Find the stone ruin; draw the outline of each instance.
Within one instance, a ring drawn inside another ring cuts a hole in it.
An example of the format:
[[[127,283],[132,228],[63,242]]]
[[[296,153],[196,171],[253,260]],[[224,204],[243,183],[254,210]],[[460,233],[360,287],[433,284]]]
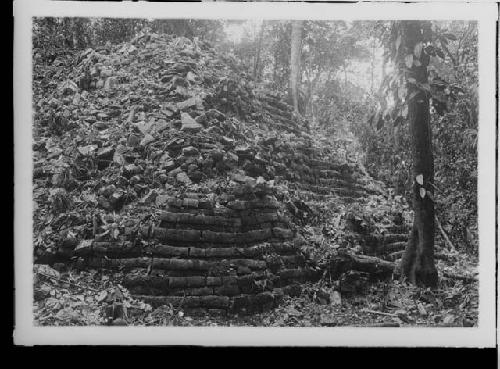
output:
[[[118,269],[128,272],[122,283],[132,294],[154,306],[169,304],[180,306],[192,312],[200,311],[221,312],[257,312],[276,306],[284,294],[293,294],[294,284],[319,278],[318,269],[308,265],[300,250],[302,243],[272,192],[272,188],[261,186],[252,192],[246,185],[240,185],[231,195],[211,196],[195,193],[187,193],[169,200],[165,211],[161,213],[156,224],[142,228],[137,240],[117,243],[107,242],[93,242],[90,247],[75,250],[75,255],[80,256],[82,266],[95,268]]]

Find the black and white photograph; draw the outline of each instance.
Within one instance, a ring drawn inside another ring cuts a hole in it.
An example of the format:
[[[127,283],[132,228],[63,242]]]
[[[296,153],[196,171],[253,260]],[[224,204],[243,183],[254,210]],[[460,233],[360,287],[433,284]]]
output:
[[[135,329],[155,327],[181,335],[185,327],[209,328],[225,333],[234,328],[258,327],[263,334],[287,327],[299,338],[302,330],[333,336],[342,329],[351,328],[349,342],[368,344],[364,332],[377,331],[394,335],[394,346],[419,329],[469,338],[464,345],[494,345],[495,329],[495,66],[495,51],[479,52],[495,46],[494,17],[488,16],[488,4],[445,5],[427,12],[423,4],[394,4],[394,14],[348,4],[245,3],[149,4],[140,15],[139,4],[106,4],[110,8],[91,14],[103,4],[51,1],[40,12],[26,10],[32,2],[20,1],[16,13],[28,12],[22,33],[28,53],[14,76],[28,79],[14,94],[16,105],[15,139],[26,140],[15,152],[16,188],[17,212],[15,230],[16,267],[22,263],[26,275],[21,285],[16,269],[16,308],[29,312],[25,322],[34,330],[91,327],[133,339]],[[420,345],[435,344],[432,340],[422,332]],[[224,343],[237,342],[227,335]]]

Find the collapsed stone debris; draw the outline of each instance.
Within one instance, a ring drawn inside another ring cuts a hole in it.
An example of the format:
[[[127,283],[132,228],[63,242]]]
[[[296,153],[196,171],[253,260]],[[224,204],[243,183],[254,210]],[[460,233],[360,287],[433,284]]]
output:
[[[347,204],[383,194],[382,185],[370,178],[359,164],[338,156],[331,145],[310,129],[308,122],[295,114],[279,93],[257,87],[234,60],[219,54],[202,41],[150,34],[137,37],[129,43],[86,50],[80,54],[76,68],[65,70],[56,58],[54,66],[35,66],[35,131],[34,196],[37,207],[35,211],[35,258],[38,263],[70,263],[77,267],[121,271],[125,272],[122,283],[134,296],[155,306],[170,304],[193,310],[256,312],[274,307],[300,283],[321,279],[324,267],[305,250],[312,247],[300,226],[311,221],[325,204]],[[352,269],[385,277],[391,274],[394,260],[400,257],[409,231],[404,223],[390,223],[384,235],[364,229],[358,216],[342,214],[344,224],[360,237],[361,250],[350,250],[351,258],[332,258],[327,267],[339,275]]]

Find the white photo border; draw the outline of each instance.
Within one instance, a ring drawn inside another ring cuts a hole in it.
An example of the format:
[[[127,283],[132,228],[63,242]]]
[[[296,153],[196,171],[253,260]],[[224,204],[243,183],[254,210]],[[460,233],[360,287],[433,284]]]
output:
[[[496,111],[495,107],[496,69],[496,24],[498,9],[495,3],[364,3],[342,4],[307,3],[234,3],[207,2],[197,3],[131,3],[15,0],[14,5],[14,134],[15,194],[14,236],[15,256],[15,293],[16,316],[14,336],[15,345],[183,345],[228,346],[365,346],[495,347],[496,331],[496,270],[496,201],[495,197],[496,151]],[[37,16],[70,17],[237,19],[257,19],[376,20],[414,19],[451,20],[478,20],[479,99],[478,180],[479,258],[479,312],[478,327],[470,328],[420,328],[351,328],[347,327],[315,328],[191,327],[36,327],[33,322],[33,298],[32,267],[33,263],[32,142],[32,52],[31,48],[32,18]]]

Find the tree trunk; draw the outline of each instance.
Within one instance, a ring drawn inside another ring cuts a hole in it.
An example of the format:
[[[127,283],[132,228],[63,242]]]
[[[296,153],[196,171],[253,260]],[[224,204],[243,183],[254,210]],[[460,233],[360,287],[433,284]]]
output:
[[[371,56],[370,81],[370,92],[373,96],[374,90],[374,78],[375,58],[375,39],[373,39],[372,42],[371,52]]]
[[[413,284],[421,284],[432,287],[437,285],[438,277],[434,262],[434,254],[435,218],[434,203],[427,193],[433,193],[434,169],[431,135],[429,103],[429,97],[426,92],[418,88],[413,84],[407,83],[408,91],[408,116],[412,146],[411,151],[413,166],[412,170],[414,222],[409,241],[402,260],[402,272]],[[412,53],[416,44],[421,41],[421,22],[417,21],[402,21],[403,41],[401,45],[405,45],[408,53]],[[421,56],[421,66],[411,66],[407,77],[414,77],[419,84],[428,84],[427,60],[423,61]],[[419,184],[416,180],[417,176],[423,176],[423,185]]]
[[[254,62],[253,77],[255,81],[261,80],[260,79],[260,64],[262,45],[264,29],[264,21],[263,21],[260,28],[257,46],[255,64]]]
[[[71,18],[64,18],[63,22],[64,32],[64,36],[65,46],[69,48],[73,48],[74,47],[73,42],[73,30],[72,32],[73,26],[73,19]]]
[[[306,109],[305,115],[311,119],[311,120],[314,125],[313,112],[313,104],[314,106],[313,97],[313,93],[315,89],[318,80],[321,74],[321,70],[319,70],[313,78],[308,74],[306,75],[307,85],[307,95],[304,102],[304,106],[306,107],[305,111]]]
[[[347,67],[345,61],[345,59],[343,63],[344,79],[344,88],[348,89],[347,88]]]
[[[291,42],[291,56],[290,65],[291,69],[290,76],[290,85],[291,99],[293,102],[294,111],[298,113],[299,112],[298,103],[298,90],[300,71],[301,46],[302,30],[303,21],[292,21]]]
[[[274,46],[275,51],[273,56],[274,58],[273,70],[273,74],[272,81],[275,86],[277,85],[277,80],[278,62],[278,55],[277,46]]]
[[[386,106],[386,102],[384,93],[383,92],[383,88],[386,83],[385,81],[386,77],[386,67],[388,59],[388,52],[387,48],[383,45],[383,55],[381,69],[381,81],[377,94],[377,98],[379,102],[382,109],[383,110],[385,110]]]

